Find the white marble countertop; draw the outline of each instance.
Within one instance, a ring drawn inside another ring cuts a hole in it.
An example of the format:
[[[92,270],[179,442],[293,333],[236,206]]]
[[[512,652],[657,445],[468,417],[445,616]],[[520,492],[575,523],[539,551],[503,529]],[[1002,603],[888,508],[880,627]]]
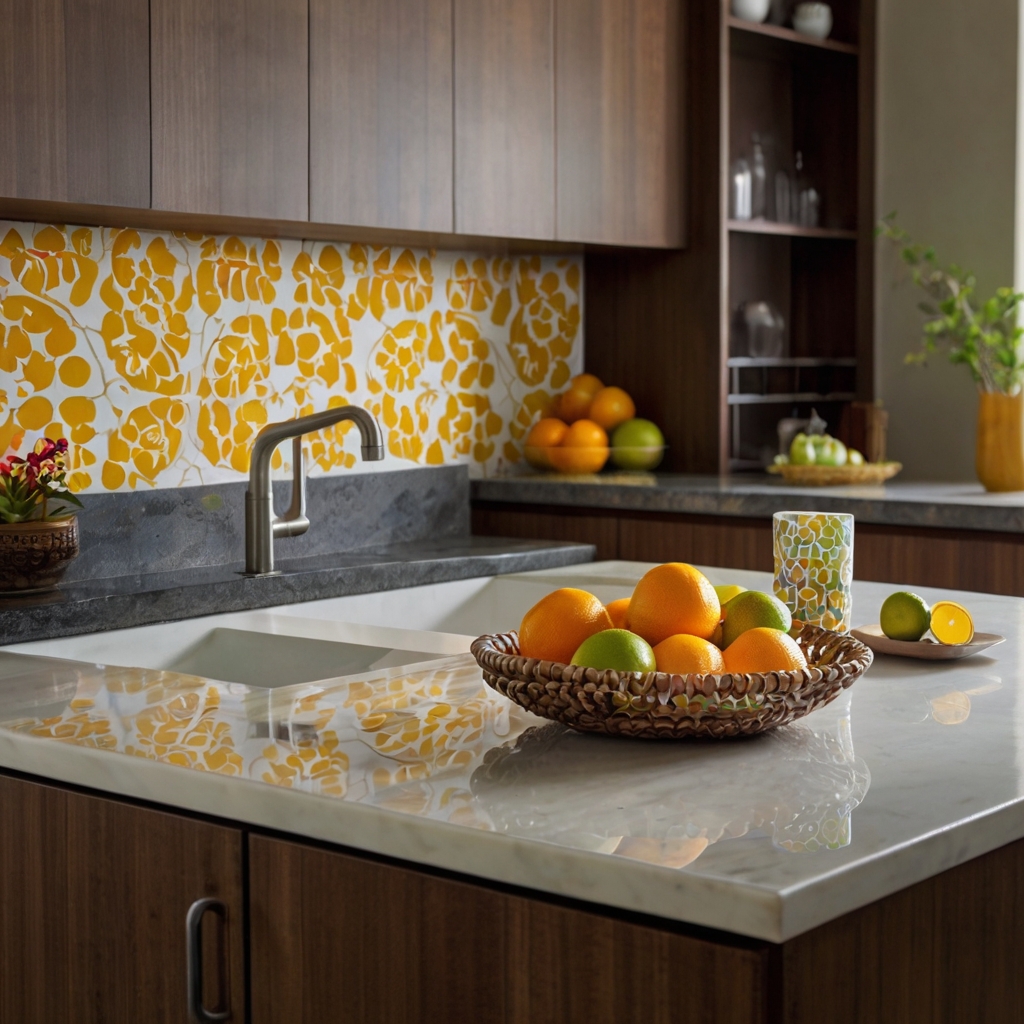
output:
[[[104,634],[0,650],[0,766],[506,883],[779,942],[1024,835],[1024,689],[1020,664],[1024,599],[944,592],[969,606],[979,630],[1004,634],[1008,642],[963,662],[931,663],[882,657],[841,699],[801,721],[754,739],[710,744],[650,744],[576,735],[521,711],[485,687],[465,651],[474,632],[513,627],[524,609],[556,585],[585,586],[604,600],[625,595],[647,567],[639,563],[608,562],[374,595],[375,603],[346,598],[218,618],[215,624],[237,629],[388,646],[446,656],[416,667],[369,670],[332,682],[268,689],[185,676],[159,667],[158,625],[108,636],[139,651],[146,668],[95,667]],[[891,585],[856,583],[854,622],[872,623]],[[711,580],[767,589],[768,574],[708,569]],[[30,651],[82,659],[73,663],[28,661],[9,652]],[[407,627],[397,631],[378,625],[390,616]],[[200,619],[173,626],[206,629]]]

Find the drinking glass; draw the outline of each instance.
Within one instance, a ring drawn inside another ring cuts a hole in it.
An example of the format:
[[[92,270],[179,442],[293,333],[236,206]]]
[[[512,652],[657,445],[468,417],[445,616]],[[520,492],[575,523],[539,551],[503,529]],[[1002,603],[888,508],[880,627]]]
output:
[[[843,633],[848,631],[851,624],[853,563],[854,518],[851,514],[785,511],[773,515],[774,576],[775,595],[789,607],[795,620]]]

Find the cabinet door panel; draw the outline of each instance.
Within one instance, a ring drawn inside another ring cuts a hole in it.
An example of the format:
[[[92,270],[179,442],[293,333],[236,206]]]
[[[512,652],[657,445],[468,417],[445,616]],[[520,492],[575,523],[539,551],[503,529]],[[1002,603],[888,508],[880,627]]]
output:
[[[206,896],[221,899],[229,906],[225,929],[215,928],[212,914],[204,922],[204,976],[207,1006],[229,1002],[234,1022],[244,1020],[245,992],[243,956],[242,839],[240,831],[0,775],[0,804],[5,816],[0,835],[0,1020],[31,1024],[73,1021],[77,1024],[183,1024],[187,1023],[185,917],[193,900]],[[219,978],[217,966],[226,965],[225,977]]]
[[[0,0],[0,194],[7,197],[146,207],[150,202],[149,77],[148,0]]]
[[[455,230],[461,233],[547,239],[555,238],[555,164],[553,0],[454,0],[455,82]]]
[[[250,934],[253,1024],[300,1024],[343,1019],[348,1024],[433,1024],[444,1021],[484,1024],[618,1024],[626,1020],[654,1024],[757,1024],[764,1021],[767,946],[715,943],[496,891],[486,887],[284,841],[250,835]]]
[[[682,122],[683,54],[680,0],[556,0],[557,231],[559,239],[599,243],[666,247],[681,246],[683,197]]]
[[[450,232],[453,224],[452,165],[452,21],[450,0],[310,0],[310,216],[313,221],[381,227]]]
[[[152,0],[152,100],[153,208],[179,211],[296,220],[308,220],[308,14],[304,0]]]

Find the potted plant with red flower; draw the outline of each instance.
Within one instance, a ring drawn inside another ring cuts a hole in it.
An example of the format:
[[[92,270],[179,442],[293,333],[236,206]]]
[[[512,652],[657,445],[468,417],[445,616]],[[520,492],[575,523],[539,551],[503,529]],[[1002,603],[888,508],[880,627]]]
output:
[[[68,442],[63,438],[56,441],[43,437],[25,457],[10,455],[0,461],[0,594],[27,594],[53,589],[79,550],[78,522],[73,508],[82,508],[81,501],[67,488],[66,477]]]

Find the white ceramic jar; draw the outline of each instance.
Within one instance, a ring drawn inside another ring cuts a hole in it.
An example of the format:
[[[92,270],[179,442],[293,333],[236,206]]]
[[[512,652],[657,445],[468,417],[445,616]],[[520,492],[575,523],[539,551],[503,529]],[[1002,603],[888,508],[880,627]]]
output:
[[[817,39],[824,39],[828,37],[831,31],[833,23],[832,11],[828,4],[817,2],[803,2],[796,6],[793,17],[793,25],[796,31],[804,35]]]
[[[771,0],[731,0],[731,11],[734,16],[743,20],[760,23],[766,19],[770,10]]]

